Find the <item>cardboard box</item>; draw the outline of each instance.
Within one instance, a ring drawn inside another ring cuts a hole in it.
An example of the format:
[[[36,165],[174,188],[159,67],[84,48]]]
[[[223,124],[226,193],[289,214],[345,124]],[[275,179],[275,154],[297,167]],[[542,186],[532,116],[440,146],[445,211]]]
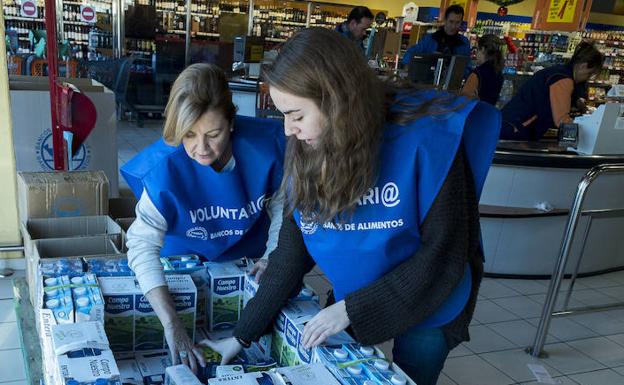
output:
[[[137,353],[136,358],[137,363],[142,376],[144,385],[160,385],[164,383],[166,368],[171,366],[171,360],[168,351],[155,351],[153,352]]]
[[[207,268],[208,280],[207,305],[208,323],[207,328],[209,332],[231,329],[233,329],[240,317],[240,312],[242,307],[245,272],[241,267],[231,260],[230,262],[209,262],[205,263]]]
[[[71,217],[49,218],[37,218],[29,219],[25,222],[21,224],[21,231],[24,243],[25,251],[25,255],[27,258],[32,255],[33,242],[37,240],[47,239],[74,238],[89,236],[96,236],[105,235],[109,236],[119,250],[122,250],[122,228],[108,216],[100,215],[102,216],[85,216]]]
[[[49,85],[47,80],[42,82],[38,79],[29,78],[26,82],[22,77],[21,81],[11,81],[9,85],[12,110],[13,132],[13,140],[16,158],[16,167],[17,171],[37,172],[54,170],[52,152],[50,101]],[[103,170],[107,177],[110,184],[110,190],[106,192],[105,199],[118,196],[118,165],[116,128],[117,124],[115,94],[93,80],[80,81],[72,78],[71,83],[80,89],[94,104],[97,116],[95,125],[69,163],[69,170],[87,171],[91,170]],[[106,212],[90,213],[90,215],[106,214]]]
[[[166,349],[166,343],[163,326],[143,293],[134,277],[99,277],[100,286],[105,305],[105,328],[113,351],[140,351],[162,349]],[[190,276],[186,275],[166,275],[165,277],[178,314],[190,337],[194,339],[196,302],[197,294],[195,286]]]
[[[123,385],[124,384],[139,385],[143,385],[143,378],[138,365],[134,357],[130,358],[121,358],[117,357],[117,364],[120,374],[120,379]]]
[[[38,301],[39,286],[41,281],[41,262],[49,263],[58,262],[64,260],[78,260],[82,261],[82,257],[89,256],[111,256],[120,255],[119,251],[112,241],[109,236],[91,236],[87,237],[75,238],[70,241],[66,239],[47,239],[34,241],[32,255],[26,259],[26,272],[30,293],[31,302],[33,306],[40,307]],[[77,272],[71,276],[81,275],[83,271]]]
[[[87,171],[75,172],[18,172],[18,207],[20,222],[25,222],[32,218],[41,218],[94,215],[106,215],[108,211],[109,180],[103,171]]]
[[[189,367],[185,365],[177,365],[166,368],[165,375],[165,385],[203,385],[199,380],[193,373]]]

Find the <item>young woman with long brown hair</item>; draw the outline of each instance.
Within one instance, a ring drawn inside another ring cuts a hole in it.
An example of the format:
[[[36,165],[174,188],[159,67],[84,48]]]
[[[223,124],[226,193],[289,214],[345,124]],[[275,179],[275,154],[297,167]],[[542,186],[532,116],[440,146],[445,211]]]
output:
[[[429,90],[421,91],[380,81],[369,68],[355,46],[334,31],[315,29],[302,30],[285,44],[275,62],[263,71],[274,103],[285,116],[285,132],[289,137],[282,190],[285,195],[285,211],[276,249],[272,253],[257,294],[246,307],[231,339],[203,342],[223,354],[223,362],[229,361],[241,348],[262,335],[309,270],[317,263],[332,283],[335,303],[325,308],[306,325],[302,340],[306,348],[317,346],[334,334],[348,328],[359,343],[375,344],[394,338],[393,359],[420,385],[435,384],[450,349],[469,338],[468,331],[482,274],[483,257],[479,239],[478,198],[494,152],[500,123],[498,112],[486,104]]]

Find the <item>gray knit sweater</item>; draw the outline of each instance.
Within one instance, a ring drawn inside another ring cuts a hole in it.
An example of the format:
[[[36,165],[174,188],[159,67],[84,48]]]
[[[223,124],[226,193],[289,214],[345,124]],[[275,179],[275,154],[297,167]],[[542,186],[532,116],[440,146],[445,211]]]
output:
[[[444,302],[462,278],[466,262],[470,262],[473,284],[470,298],[463,312],[453,321],[442,327],[449,349],[469,339],[468,328],[476,303],[477,293],[483,274],[483,256],[480,244],[480,229],[477,200],[471,171],[462,146],[459,150],[444,183],[420,228],[422,245],[414,255],[368,286],[351,293],[345,299],[348,316],[351,323],[350,330],[357,341],[366,345],[376,344],[394,338],[428,317]],[[261,280],[257,294],[247,305],[233,334],[247,341],[255,341],[270,328],[275,318],[290,296],[299,290],[303,276],[311,270],[315,263],[307,251],[301,233],[292,216],[285,216],[278,240],[278,246],[269,257],[270,262]]]

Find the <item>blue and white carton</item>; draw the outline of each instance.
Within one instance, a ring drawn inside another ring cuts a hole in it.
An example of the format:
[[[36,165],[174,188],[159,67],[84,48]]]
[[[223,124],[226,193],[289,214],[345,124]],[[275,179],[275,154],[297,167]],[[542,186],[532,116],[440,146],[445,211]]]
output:
[[[205,262],[208,277],[207,306],[208,319],[207,328],[209,332],[213,332],[230,329],[234,328],[240,317],[240,313],[242,309],[243,295],[243,287],[245,279],[245,270],[234,261],[226,262]]]
[[[174,366],[166,367],[165,376],[165,385],[203,385],[199,380],[193,373],[189,367],[185,365],[178,365]]]

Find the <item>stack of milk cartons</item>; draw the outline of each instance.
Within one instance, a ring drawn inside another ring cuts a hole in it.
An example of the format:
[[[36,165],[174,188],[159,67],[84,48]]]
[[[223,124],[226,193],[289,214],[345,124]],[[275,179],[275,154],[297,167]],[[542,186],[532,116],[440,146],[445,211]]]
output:
[[[245,276],[244,268],[235,261],[229,261],[225,262],[205,262],[208,281],[207,284],[207,313],[208,317],[207,328],[210,335],[214,338],[225,337],[235,326],[239,319],[243,301],[243,291]]]
[[[162,257],[160,259],[166,274],[189,274],[196,287],[197,293],[196,320],[196,326],[201,327],[205,327],[207,323],[206,301],[208,285],[208,280],[206,268],[200,259],[197,255],[188,254],[186,255],[181,255]]]
[[[65,275],[57,277],[42,277],[42,292],[39,296],[40,302],[42,308],[51,311],[57,324],[92,321],[104,322],[104,305],[97,279],[93,274],[88,273],[81,276],[75,276],[71,278]]]
[[[370,384],[387,385],[404,385],[413,383],[403,372],[398,366],[391,364],[385,359],[380,351],[372,347],[363,346],[356,343],[329,346],[322,346],[316,349],[314,353],[314,361],[322,363],[326,366],[343,385],[366,385]]]
[[[121,385],[118,369],[101,322],[82,322],[80,323],[55,325],[51,327],[53,355],[51,359],[52,363],[52,376],[56,385]]]
[[[166,348],[164,329],[156,313],[143,293],[134,277],[100,277],[100,287],[104,299],[105,327],[113,352],[156,350]],[[165,278],[177,312],[190,338],[194,339],[195,325],[195,315],[197,295],[196,288],[190,276],[186,275],[172,275],[166,274]]]

